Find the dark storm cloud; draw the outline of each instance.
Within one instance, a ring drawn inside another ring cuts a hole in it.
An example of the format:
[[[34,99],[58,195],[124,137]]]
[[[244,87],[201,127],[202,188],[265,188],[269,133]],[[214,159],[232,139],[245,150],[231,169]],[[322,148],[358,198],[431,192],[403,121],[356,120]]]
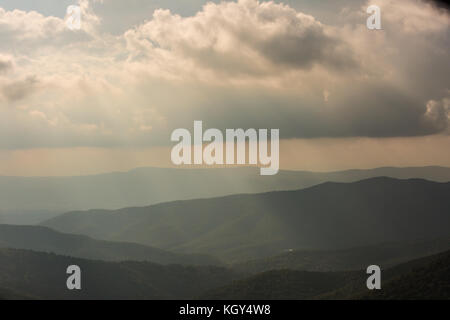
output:
[[[373,84],[359,87],[352,92],[347,94],[334,93],[329,102],[318,99],[303,99],[293,95],[281,97],[274,92],[248,91],[232,90],[217,92],[208,99],[209,105],[191,105],[172,122],[174,128],[180,127],[191,128],[194,120],[203,119],[205,127],[222,129],[231,128],[279,128],[281,137],[286,138],[348,137],[358,136],[377,137],[421,136],[440,132],[448,128],[446,109],[438,102],[430,114],[427,110],[426,102],[418,101],[397,89],[386,86]]]
[[[23,80],[16,81],[7,84],[2,87],[0,91],[5,98],[8,102],[12,102],[17,101],[23,99],[35,91],[36,87],[39,82],[35,76],[30,76]]]
[[[425,1],[430,3],[438,7],[443,9],[450,10],[450,5],[447,0],[425,0]]]
[[[13,69],[13,64],[11,60],[2,60],[0,57],[0,75],[8,72]]]
[[[289,67],[310,69],[314,64],[320,64],[329,67],[339,69],[348,69],[356,66],[356,62],[353,58],[351,49],[343,42],[326,35],[321,27],[315,27],[304,31],[300,34],[286,34],[281,37],[277,36],[267,39],[263,42],[256,44],[257,49],[266,57],[276,65],[285,65]]]

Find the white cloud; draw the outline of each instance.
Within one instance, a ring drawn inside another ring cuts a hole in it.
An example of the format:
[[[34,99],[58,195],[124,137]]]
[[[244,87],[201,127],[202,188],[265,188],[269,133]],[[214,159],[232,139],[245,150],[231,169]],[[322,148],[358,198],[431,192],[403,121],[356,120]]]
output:
[[[0,34],[3,40],[0,47],[0,136],[9,138],[0,140],[0,147],[69,146],[91,146],[167,144],[172,128],[191,126],[194,119],[202,119],[208,127],[253,127],[280,128],[283,137],[362,136],[400,136],[421,135],[445,131],[448,126],[444,116],[449,95],[449,15],[416,1],[377,1],[382,9],[383,31],[371,32],[365,28],[366,14],[360,4],[338,13],[341,24],[327,24],[286,5],[248,0],[235,2],[209,3],[193,16],[182,16],[163,9],[152,12],[148,6],[148,19],[130,22],[129,29],[120,34],[106,26],[117,13],[117,1],[83,1],[82,32],[73,32],[66,28],[63,19],[43,15],[37,12],[9,11],[0,8]],[[129,11],[140,9],[134,2]]]

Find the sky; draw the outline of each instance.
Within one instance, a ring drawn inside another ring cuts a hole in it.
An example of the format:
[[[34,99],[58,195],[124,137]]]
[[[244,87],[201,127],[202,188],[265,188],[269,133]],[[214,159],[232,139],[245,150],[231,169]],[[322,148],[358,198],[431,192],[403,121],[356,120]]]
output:
[[[280,168],[321,171],[396,166],[450,165],[450,15],[446,10],[427,2],[417,0],[263,1],[249,0],[208,2],[197,0],[173,1],[130,0],[57,0],[0,0],[0,175],[75,175],[131,169],[142,166],[170,166],[171,132],[178,127],[192,130],[194,120],[201,120],[208,128],[280,128]],[[69,30],[64,21],[67,6],[78,4],[82,10],[82,30]],[[368,30],[366,9],[371,3],[381,7],[382,30]]]

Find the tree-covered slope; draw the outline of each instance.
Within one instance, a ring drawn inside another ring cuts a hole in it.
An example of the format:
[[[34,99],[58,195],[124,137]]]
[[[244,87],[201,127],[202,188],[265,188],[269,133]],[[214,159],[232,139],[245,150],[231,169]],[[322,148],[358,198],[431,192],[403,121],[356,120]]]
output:
[[[6,288],[13,292],[35,299],[186,299],[194,297],[213,287],[222,285],[236,278],[236,274],[229,270],[217,267],[200,267],[173,265],[166,266],[145,262],[105,262],[75,258],[25,250],[9,249],[0,249],[0,288]],[[81,269],[81,290],[67,290],[66,283],[68,276],[66,270],[69,265],[78,265]]]
[[[135,260],[136,261],[148,261],[161,264],[207,265],[218,265],[222,264],[218,260],[206,255],[184,254],[177,254],[163,250],[143,245],[131,243],[96,240],[86,236],[71,234],[64,234],[42,226],[26,226],[0,225],[0,247],[8,248],[27,249],[37,251],[50,252],[62,255],[98,260],[113,261]]]
[[[247,261],[239,263],[233,265],[233,268],[241,272],[254,274],[272,270],[278,270],[285,269],[307,271],[340,271],[361,270],[370,265],[375,264],[387,268],[405,262],[422,257],[439,253],[450,249],[450,237],[431,240],[413,241],[409,241],[405,243],[385,243],[377,245],[366,246],[340,250],[296,250],[288,251],[276,256]]]
[[[213,254],[231,261],[252,259],[278,254],[287,249],[332,250],[390,242],[400,242],[418,239],[429,239],[450,236],[450,183],[437,183],[419,179],[403,180],[381,177],[350,183],[326,183],[306,189],[296,191],[274,192],[252,195],[239,195],[217,198],[171,202],[147,207],[129,208],[114,211],[96,210],[68,213],[47,221],[44,225],[63,232],[83,234],[102,239],[134,242],[175,251]]]

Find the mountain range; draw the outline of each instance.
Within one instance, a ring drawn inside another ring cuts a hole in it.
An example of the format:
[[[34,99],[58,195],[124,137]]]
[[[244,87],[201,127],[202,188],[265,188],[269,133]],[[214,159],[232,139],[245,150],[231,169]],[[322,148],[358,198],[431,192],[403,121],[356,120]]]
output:
[[[381,277],[382,281],[381,290],[368,290],[366,286],[366,280],[368,276],[364,270],[344,272],[314,272],[287,270],[274,270],[265,272],[243,279],[237,279],[222,287],[212,289],[201,295],[201,299],[224,300],[268,300],[333,299],[350,299],[378,300],[387,299],[391,300],[400,299],[435,299],[446,300],[450,299],[450,251],[407,262],[388,269],[382,269]]]
[[[441,182],[418,179],[400,179],[389,177],[378,177],[351,181],[363,172],[350,171],[340,177],[351,182],[325,182],[295,190],[254,193],[257,188],[248,193],[208,198],[172,201],[139,207],[127,207],[115,210],[101,209],[67,212],[44,221],[39,225],[0,225],[0,299],[273,299],[450,299],[450,229],[450,184],[440,174]],[[369,291],[366,287],[366,267],[373,263],[382,268],[382,290]],[[82,291],[71,291],[66,288],[66,267],[77,264],[82,269]],[[260,188],[273,188],[272,180]],[[276,182],[280,188],[288,179]],[[397,174],[402,170],[392,169]],[[341,173],[336,173],[336,181]]]
[[[210,254],[231,262],[267,257],[292,249],[305,250],[333,250],[391,242],[401,242],[450,236],[450,183],[440,183],[417,179],[400,180],[386,177],[378,177],[351,183],[341,183],[329,182],[301,190],[238,195],[206,199],[169,202],[146,207],[127,208],[113,211],[97,210],[70,212],[44,222],[43,225],[62,232],[80,234],[103,240],[133,242],[177,252]]]
[[[327,299],[450,299],[450,251],[407,262],[388,269],[382,269],[382,290],[369,291],[366,287],[367,275],[364,270],[341,272],[313,272],[289,270],[273,270],[250,276],[246,276],[225,268],[199,266],[195,267],[174,265],[164,266],[147,262],[106,262],[61,256],[53,254],[13,249],[0,249],[0,299],[182,299],[243,300],[266,299],[270,300]],[[82,290],[67,290],[66,285],[66,268],[70,265],[78,265],[82,271]]]
[[[369,265],[376,264],[387,268],[411,260],[445,251],[450,249],[450,238],[444,238],[431,240],[402,243],[390,243],[332,251],[333,250],[319,251],[293,250],[280,255],[233,264],[226,264],[213,256],[175,253],[139,244],[98,240],[86,236],[61,233],[43,226],[24,226],[0,225],[0,248],[22,249],[100,261],[145,261],[165,265],[175,264],[197,266],[227,266],[237,273],[250,275],[272,270],[285,270],[318,271],[322,272],[360,270]]]
[[[3,299],[12,299],[18,296],[30,299],[107,299],[186,299],[195,297],[205,291],[214,287],[223,285],[238,277],[232,270],[217,267],[203,266],[189,266],[173,265],[165,266],[148,262],[127,261],[123,262],[108,262],[84,259],[26,250],[0,248],[0,296],[3,292]],[[78,265],[81,270],[81,290],[67,290],[66,283],[68,277],[66,270],[69,265]]]
[[[139,261],[148,261],[165,265],[170,264],[193,265],[221,265],[220,261],[209,256],[205,255],[186,254],[174,253],[159,249],[139,244],[97,240],[83,235],[67,234],[61,233],[42,226],[28,226],[0,225],[0,248],[5,248],[26,249],[36,251],[53,253],[61,255],[90,259],[109,261],[124,261],[128,260]]]
[[[411,241],[400,243],[389,243],[338,250],[293,250],[274,256],[242,262],[232,265],[233,269],[241,273],[250,274],[255,274],[273,270],[283,270],[287,269],[291,270],[329,272],[334,271],[349,271],[362,270],[368,266],[373,264],[388,268],[412,260],[450,250],[450,237],[421,241]]]
[[[351,170],[335,172],[281,171],[275,176],[260,176],[258,168],[241,167],[243,168],[189,169],[139,168],[126,172],[119,172],[85,176],[63,177],[16,177],[0,176],[0,223],[9,224],[35,224],[67,211],[95,209],[117,209],[126,207],[143,206],[178,200],[215,197],[243,193],[258,193],[274,191],[303,189],[326,181],[343,182],[352,182],[373,177],[384,176],[401,179],[420,178],[440,182],[450,181],[450,168],[440,167],[382,168],[363,170]]]

